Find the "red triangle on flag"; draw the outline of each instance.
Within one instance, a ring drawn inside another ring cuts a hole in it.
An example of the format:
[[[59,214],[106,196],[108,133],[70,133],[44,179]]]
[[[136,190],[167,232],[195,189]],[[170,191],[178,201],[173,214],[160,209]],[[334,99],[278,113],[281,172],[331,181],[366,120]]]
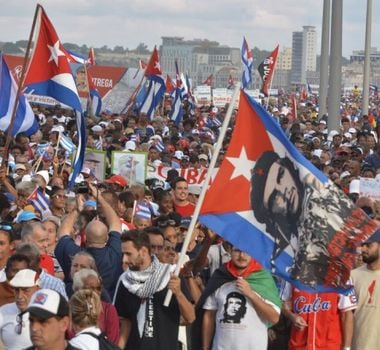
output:
[[[145,71],[145,75],[147,76],[152,75],[160,75],[162,74],[159,60],[158,52],[156,48],[156,46],[153,51],[152,55]]]
[[[264,150],[273,150],[272,144],[265,127],[260,118],[252,107],[246,95],[241,92],[240,97],[239,109],[236,124],[230,144],[221,166],[207,193],[201,210],[201,214],[237,212],[241,211],[252,210],[250,202],[251,172],[256,160],[260,157]]]

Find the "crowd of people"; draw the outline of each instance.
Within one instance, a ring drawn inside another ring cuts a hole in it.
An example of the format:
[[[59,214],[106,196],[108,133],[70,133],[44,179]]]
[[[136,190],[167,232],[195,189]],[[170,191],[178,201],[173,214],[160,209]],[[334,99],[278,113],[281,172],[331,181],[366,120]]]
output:
[[[0,167],[0,337],[4,349],[120,349],[134,350],[175,349],[208,350],[234,349],[261,350],[269,349],[376,350],[380,340],[375,323],[380,315],[380,229],[358,248],[357,265],[349,282],[354,287],[346,294],[304,292],[273,276],[249,255],[198,222],[193,232],[187,232],[200,192],[200,186],[194,186],[189,179],[180,176],[182,169],[207,170],[227,109],[206,106],[188,110],[179,126],[172,121],[166,108],[160,108],[153,120],[131,113],[122,116],[105,109],[100,116],[87,118],[87,148],[106,152],[105,179],[98,178],[89,164],[85,164],[75,186],[69,189],[72,160],[60,141],[63,134],[78,144],[74,116],[60,106],[50,107],[34,106],[41,130],[32,135],[18,134],[10,145],[7,166]],[[361,115],[359,94],[342,97],[340,129],[327,130],[327,116],[319,116],[314,96],[300,103],[296,119],[291,113],[290,96],[283,95],[269,101],[268,112],[300,152],[347,194],[348,198],[373,219],[380,219],[380,203],[375,196],[363,196],[359,187],[363,178],[380,179],[380,96],[375,94],[370,99],[370,115]],[[149,177],[142,184],[110,171],[113,151],[132,153],[147,152],[148,166],[154,169],[161,166],[169,168],[166,179]],[[222,162],[233,132],[236,114],[235,110],[218,156],[217,167]],[[192,236],[178,277],[174,272],[187,233]],[[258,209],[255,215],[261,223],[271,219],[269,214]],[[291,239],[289,235],[278,247],[285,250]],[[163,305],[169,289],[173,294],[168,306]],[[269,154],[271,165],[280,160]],[[6,135],[2,132],[0,143],[5,144]],[[256,200],[257,194],[252,192],[252,201]],[[40,145],[46,145],[41,153]]]

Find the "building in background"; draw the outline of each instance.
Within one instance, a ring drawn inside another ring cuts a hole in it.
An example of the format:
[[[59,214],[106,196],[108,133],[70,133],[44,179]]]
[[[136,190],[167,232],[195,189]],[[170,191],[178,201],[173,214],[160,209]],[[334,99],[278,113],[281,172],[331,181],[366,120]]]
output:
[[[306,84],[308,81],[308,74],[312,77],[314,76],[317,69],[317,34],[315,26],[303,26],[303,32],[293,32],[292,43],[292,57],[291,80],[291,84],[299,85],[300,84]]]

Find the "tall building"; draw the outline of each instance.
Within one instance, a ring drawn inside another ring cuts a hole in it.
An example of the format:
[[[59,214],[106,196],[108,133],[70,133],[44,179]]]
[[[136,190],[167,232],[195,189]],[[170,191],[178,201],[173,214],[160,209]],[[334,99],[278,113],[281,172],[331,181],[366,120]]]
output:
[[[229,71],[234,72],[236,68],[240,69],[241,65],[240,56],[240,49],[236,48],[231,48],[227,46],[222,46],[217,42],[204,39],[185,40],[181,37],[162,37],[162,44],[160,47],[160,55],[161,67],[163,71],[173,77],[175,74],[175,59],[177,59],[180,72],[188,73],[193,82],[193,86],[202,84],[211,74],[214,76],[213,83],[213,87],[226,87],[228,83]]]
[[[279,53],[277,60],[276,69],[277,70],[291,70],[292,66],[292,48],[290,48],[284,47]]]
[[[317,63],[317,35],[316,30],[314,26],[303,26],[303,32],[293,32],[292,47],[292,63],[291,84],[303,84],[307,83],[308,72],[315,72]]]

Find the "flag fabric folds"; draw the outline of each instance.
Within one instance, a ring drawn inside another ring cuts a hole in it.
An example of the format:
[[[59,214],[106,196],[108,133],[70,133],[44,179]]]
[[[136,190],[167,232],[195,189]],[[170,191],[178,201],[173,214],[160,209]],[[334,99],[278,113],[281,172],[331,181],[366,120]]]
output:
[[[258,71],[260,75],[263,82],[262,89],[261,87],[261,91],[267,98],[269,95],[269,88],[272,80],[276,62],[278,54],[279,46],[277,46],[273,52],[266,58],[263,61],[258,67]]]
[[[139,201],[140,202],[137,202],[136,208],[135,217],[139,217],[141,218],[150,220],[152,215],[150,207],[148,203]]]
[[[208,76],[206,80],[202,83],[203,85],[212,86],[213,80],[213,74],[209,75],[211,76]]]
[[[173,85],[173,81],[169,75],[167,73],[165,85],[166,93],[171,94],[174,92],[175,88],[174,83]]]
[[[165,92],[165,81],[162,75],[159,61],[158,52],[155,47],[147,67],[145,71],[145,75],[147,79],[148,85],[147,91],[143,101],[139,109],[139,113],[145,113],[151,121],[154,117],[154,113],[162,98]]]
[[[50,202],[49,200],[46,196],[43,191],[40,187],[37,187],[28,198],[27,200],[35,209],[39,211],[42,216],[42,218],[45,218],[51,215],[52,215],[51,212],[49,208]]]
[[[200,221],[230,242],[251,255],[267,269],[292,283],[295,287],[317,292],[333,291],[344,292],[357,255],[355,247],[369,237],[377,228],[377,224],[360,209],[356,208],[340,189],[335,186],[326,176],[301,155],[276,123],[265,110],[243,91],[241,91],[238,114],[230,144],[220,168],[207,193],[201,209]]]
[[[170,117],[175,123],[176,127],[177,125],[177,128],[182,120],[183,115],[182,102],[182,94],[181,90],[183,87],[182,81],[180,75],[177,61],[175,61],[176,73],[176,86],[173,95]]]
[[[243,38],[243,42],[241,52],[241,57],[243,66],[242,81],[242,85],[243,89],[249,88],[248,87],[252,80],[253,57],[248,45],[248,44],[245,38]]]
[[[9,69],[2,55],[0,57],[0,130],[7,131],[10,125],[13,110],[17,94],[17,84],[9,70]],[[38,131],[39,125],[36,119],[33,111],[29,103],[26,99],[25,95],[21,94],[19,100],[16,112],[14,126],[13,124],[12,136],[16,136],[18,133],[23,132],[29,136]]]
[[[74,152],[76,147],[72,141],[71,138],[62,133],[61,133],[59,141],[61,147],[65,149],[66,151],[70,153],[70,154]]]
[[[58,101],[74,109],[75,113],[78,136],[78,148],[74,157],[73,168],[69,184],[69,188],[73,188],[76,178],[82,169],[86,142],[86,136],[85,121],[82,112],[80,100],[76,86],[67,57],[66,52],[52,24],[46,14],[42,6],[38,5],[37,29],[39,28],[36,39],[30,62],[24,83],[28,91],[41,95],[53,97]]]

